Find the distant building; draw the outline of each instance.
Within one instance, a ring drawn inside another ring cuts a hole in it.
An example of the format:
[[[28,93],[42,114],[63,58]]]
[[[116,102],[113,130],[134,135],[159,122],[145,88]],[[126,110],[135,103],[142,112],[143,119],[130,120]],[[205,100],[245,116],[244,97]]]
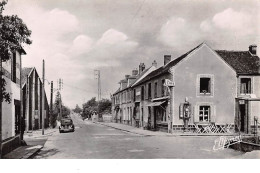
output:
[[[42,89],[42,82],[35,68],[28,68],[26,67],[22,69],[22,80],[23,100],[23,114],[25,118],[25,131],[37,130],[42,128],[42,117],[44,114],[45,118],[45,128],[50,126],[49,125],[49,107],[45,91],[43,96]],[[44,97],[45,101],[45,105],[44,109],[45,111],[43,115],[42,108],[42,97]]]
[[[211,49],[207,44],[203,43],[179,57],[172,60],[169,55],[164,56],[164,65],[150,72],[143,78],[133,83],[128,89],[132,94],[133,97],[128,104],[133,111],[132,116],[140,120],[140,125],[151,129],[167,131],[168,123],[171,122],[171,129],[178,131],[184,131],[184,114],[188,113],[188,123],[186,127],[190,130],[193,130],[195,124],[215,124],[221,126],[229,124],[231,128],[246,133],[251,133],[252,131],[254,117],[260,118],[260,68],[259,58],[256,53],[256,45],[251,45],[248,51],[237,51],[215,50]],[[119,108],[119,110],[124,111],[122,102],[117,102],[119,95],[124,90],[120,88],[113,96],[113,106]],[[174,86],[171,94],[168,87],[164,86],[165,80],[169,80],[173,82]],[[183,105],[188,105],[185,109],[185,113]],[[172,109],[172,114],[169,113]]]
[[[5,79],[6,83],[6,92],[10,94],[11,99],[11,103],[10,104],[4,101],[2,104],[2,138],[3,142],[2,145],[2,149],[3,155],[11,151],[19,146],[20,146],[21,140],[22,125],[21,123],[22,119],[21,112],[22,101],[21,96],[21,74],[21,62],[22,60],[21,55],[27,54],[26,53],[23,49],[14,52],[10,60],[7,61],[2,64],[3,68],[2,69],[4,74],[3,77]]]

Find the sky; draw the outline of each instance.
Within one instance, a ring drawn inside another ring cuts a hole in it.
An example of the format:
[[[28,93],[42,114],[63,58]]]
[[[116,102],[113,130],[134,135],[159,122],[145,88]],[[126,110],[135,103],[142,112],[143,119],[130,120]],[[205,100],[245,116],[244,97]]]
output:
[[[156,59],[158,66],[163,66],[163,56],[167,54],[174,59],[205,41],[212,49],[237,50],[248,50],[248,45],[260,43],[260,0],[254,0],[159,0],[36,0],[9,0],[4,12],[5,15],[18,15],[26,24],[32,32],[31,38],[33,42],[30,46],[25,45],[24,49],[28,54],[23,56],[22,67],[35,67],[41,77],[42,73],[42,60],[45,59],[45,75],[48,82],[54,81],[54,88],[57,88],[57,79],[62,78],[64,83],[62,93],[63,103],[73,109],[77,103],[80,107],[85,102],[93,97],[97,97],[97,80],[94,75],[94,70],[100,70],[101,76],[101,98],[107,98],[119,88],[118,82],[135,69],[142,61],[148,69]],[[50,86],[47,81],[45,86],[48,99],[50,99]],[[260,50],[258,45],[258,53]]]

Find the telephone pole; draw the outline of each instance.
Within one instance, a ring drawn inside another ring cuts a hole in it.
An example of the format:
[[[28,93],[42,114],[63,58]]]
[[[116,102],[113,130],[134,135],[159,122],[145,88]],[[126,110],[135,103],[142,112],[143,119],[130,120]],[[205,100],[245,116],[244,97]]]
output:
[[[94,70],[94,73],[95,79],[99,80],[98,81],[98,96],[97,100],[100,101],[101,99],[101,87],[100,74],[100,70]]]
[[[51,90],[50,103],[50,111],[51,121],[53,117],[53,81],[51,81]],[[51,124],[52,126],[52,123],[48,123]]]
[[[59,105],[60,103],[60,120],[62,117],[62,102],[61,95],[61,91],[63,88],[63,79],[59,78],[61,79],[58,79],[58,88],[60,95],[60,100]]]
[[[43,81],[42,88],[42,135],[44,135],[44,131],[45,119],[45,94],[44,90],[45,86],[44,87],[45,83],[45,62],[43,59],[43,72],[42,76],[43,74],[42,83]]]

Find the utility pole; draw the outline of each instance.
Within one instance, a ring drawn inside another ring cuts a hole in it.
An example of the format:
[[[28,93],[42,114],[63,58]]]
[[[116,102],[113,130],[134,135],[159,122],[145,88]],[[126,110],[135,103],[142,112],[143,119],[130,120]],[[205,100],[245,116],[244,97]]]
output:
[[[97,100],[100,101],[101,99],[101,87],[100,74],[100,70],[94,70],[94,73],[95,79],[99,80],[98,81],[98,96]]]
[[[43,77],[42,79],[43,79],[42,83],[43,81],[42,88],[42,135],[44,135],[44,129],[45,121],[44,123],[45,117],[45,94],[44,90],[45,80],[45,62],[43,59],[43,75],[42,73]]]
[[[1,84],[0,89],[0,160],[2,157],[2,103],[3,99],[2,88],[2,83],[3,85],[2,80],[2,59],[0,56],[0,80]]]
[[[51,81],[51,90],[50,103],[50,115],[52,119],[53,117],[53,81]]]
[[[63,88],[63,79],[60,78],[58,81],[58,88],[60,95],[60,103],[59,101],[60,107],[60,120],[62,117],[62,102],[61,95],[61,91]]]

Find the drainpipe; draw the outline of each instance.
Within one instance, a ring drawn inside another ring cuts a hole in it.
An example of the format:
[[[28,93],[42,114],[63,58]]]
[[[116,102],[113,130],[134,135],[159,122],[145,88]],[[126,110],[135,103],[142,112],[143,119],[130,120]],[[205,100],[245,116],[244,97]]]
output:
[[[20,143],[23,139],[24,131],[24,123],[23,108],[23,97],[22,82],[22,54],[20,54],[20,118],[19,116],[20,121],[19,125],[20,137]]]

